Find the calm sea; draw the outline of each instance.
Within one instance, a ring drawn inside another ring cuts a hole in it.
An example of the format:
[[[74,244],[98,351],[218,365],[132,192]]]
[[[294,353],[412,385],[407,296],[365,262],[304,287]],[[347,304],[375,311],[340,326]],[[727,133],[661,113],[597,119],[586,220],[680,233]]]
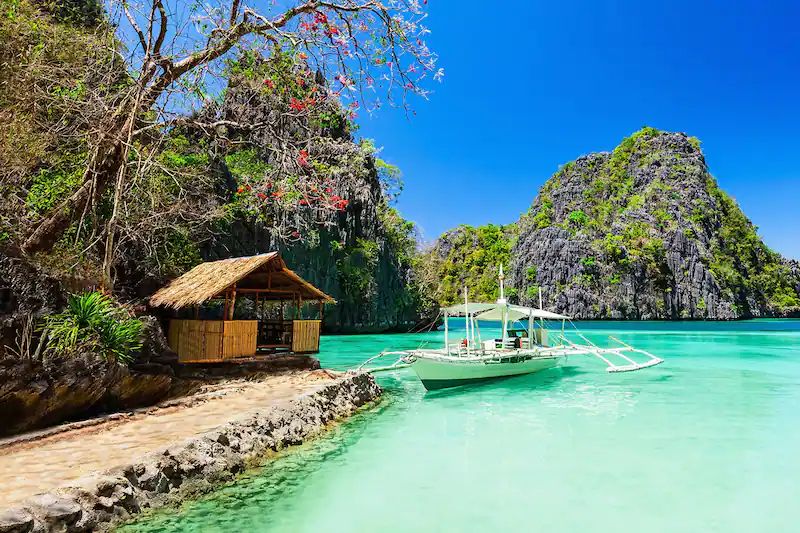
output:
[[[663,365],[633,373],[607,374],[599,361],[586,356],[570,358],[562,368],[477,386],[427,394],[411,372],[380,376],[387,400],[216,493],[173,510],[152,515],[124,529],[130,532],[201,532],[546,531],[550,532],[691,531],[799,531],[800,519],[800,321],[757,320],[731,323],[586,323],[577,325],[599,344],[609,334],[667,359]],[[324,366],[347,369],[385,348],[414,348],[423,342],[442,343],[443,333],[323,337],[321,359]]]

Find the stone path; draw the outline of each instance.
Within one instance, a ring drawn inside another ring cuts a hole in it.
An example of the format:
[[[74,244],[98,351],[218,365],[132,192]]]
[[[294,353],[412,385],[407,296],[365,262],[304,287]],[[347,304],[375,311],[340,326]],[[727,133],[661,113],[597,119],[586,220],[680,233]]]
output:
[[[105,470],[132,462],[136,457],[166,448],[171,444],[212,429],[234,418],[288,401],[302,393],[332,380],[332,375],[325,371],[298,371],[271,376],[261,381],[231,381],[206,387],[202,391],[179,404],[151,409],[123,418],[115,418],[99,424],[73,429],[30,441],[23,440],[0,448],[0,510],[13,506],[28,497],[66,484],[92,472]]]

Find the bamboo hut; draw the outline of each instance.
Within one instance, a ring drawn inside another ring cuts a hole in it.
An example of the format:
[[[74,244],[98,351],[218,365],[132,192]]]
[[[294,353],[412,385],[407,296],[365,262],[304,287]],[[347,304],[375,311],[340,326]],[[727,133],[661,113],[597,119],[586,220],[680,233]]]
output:
[[[334,299],[303,279],[287,267],[277,251],[249,257],[232,258],[200,264],[156,292],[150,299],[150,305],[172,309],[173,317],[169,319],[168,337],[169,345],[177,354],[181,363],[200,363],[250,360],[258,354],[285,353],[305,354],[318,352],[321,324],[325,303],[335,303]],[[317,313],[314,318],[303,317],[310,311]]]

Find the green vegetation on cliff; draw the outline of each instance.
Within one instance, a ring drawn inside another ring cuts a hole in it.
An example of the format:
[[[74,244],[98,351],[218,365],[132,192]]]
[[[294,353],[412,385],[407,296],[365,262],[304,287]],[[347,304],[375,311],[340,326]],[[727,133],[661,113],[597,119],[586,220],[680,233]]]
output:
[[[463,287],[468,289],[470,299],[474,301],[493,301],[499,297],[498,275],[500,266],[508,270],[511,251],[516,235],[516,225],[501,226],[491,224],[477,227],[463,225],[443,235],[421,260],[429,271],[428,277],[437,281],[435,298],[440,305],[449,305],[463,300]],[[509,288],[507,296],[515,297],[515,289]]]

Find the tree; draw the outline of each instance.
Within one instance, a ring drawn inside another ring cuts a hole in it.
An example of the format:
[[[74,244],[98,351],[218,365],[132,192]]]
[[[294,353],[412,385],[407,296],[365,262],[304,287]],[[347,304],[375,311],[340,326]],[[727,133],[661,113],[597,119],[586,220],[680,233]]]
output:
[[[67,198],[43,217],[22,245],[26,253],[49,249],[66,228],[82,217],[111,188],[113,192],[113,207],[105,229],[106,279],[120,205],[132,157],[137,157],[137,141],[157,131],[167,131],[171,123],[188,121],[191,111],[203,106],[223,90],[222,78],[224,59],[251,51],[262,55],[289,54],[303,60],[310,71],[316,71],[352,112],[361,107],[372,113],[385,102],[409,110],[408,95],[428,96],[422,85],[430,78],[439,79],[443,74],[423,39],[428,30],[422,24],[425,14],[416,0],[354,0],[289,2],[289,7],[266,0],[249,5],[238,0],[188,4],[158,0],[136,2],[113,0],[108,14],[118,29],[116,33],[121,46],[117,53],[128,68],[129,80],[113,98],[107,98],[107,108],[90,132],[88,158],[79,187]],[[221,126],[248,127],[223,121],[202,124],[206,129]],[[304,112],[303,102],[297,102],[296,112]],[[292,159],[302,165],[302,152]]]

